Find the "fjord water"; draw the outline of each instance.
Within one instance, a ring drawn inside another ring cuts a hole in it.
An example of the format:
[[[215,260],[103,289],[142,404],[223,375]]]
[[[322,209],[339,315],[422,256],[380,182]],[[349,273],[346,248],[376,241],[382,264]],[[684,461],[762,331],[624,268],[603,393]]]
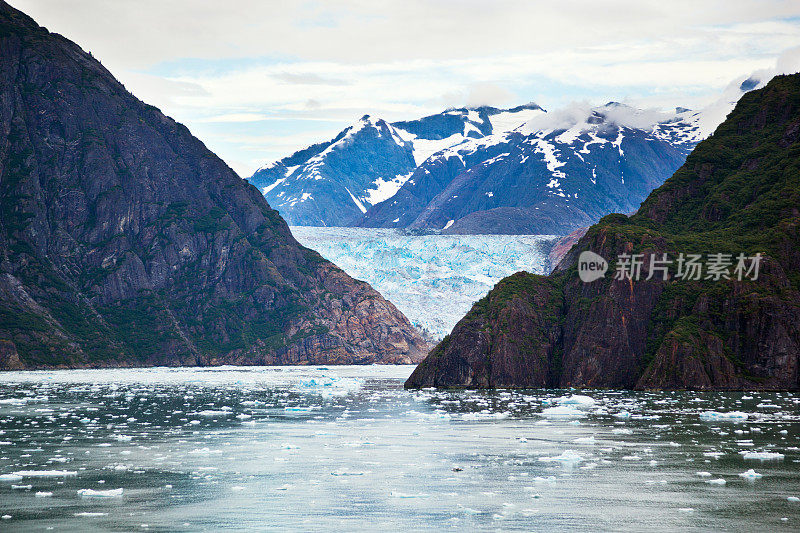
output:
[[[0,529],[17,531],[158,530],[178,531],[259,530],[592,530],[796,530],[800,521],[800,396],[794,393],[567,391],[403,391],[402,384],[413,368],[406,366],[359,367],[245,367],[7,372],[0,376]]]

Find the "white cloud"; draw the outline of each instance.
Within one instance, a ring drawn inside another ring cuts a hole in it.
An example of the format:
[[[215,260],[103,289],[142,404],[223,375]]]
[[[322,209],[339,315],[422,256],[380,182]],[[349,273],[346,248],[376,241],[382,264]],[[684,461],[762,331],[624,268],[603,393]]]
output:
[[[775,0],[588,1],[466,0],[457,2],[430,0],[352,0],[296,2],[237,0],[234,4],[212,0],[141,0],[134,2],[39,0],[10,0],[42,24],[74,40],[104,62],[135,94],[186,124],[213,149],[245,175],[266,159],[282,156],[301,139],[321,141],[365,112],[392,120],[436,112],[447,106],[487,104],[502,105],[535,101],[551,110],[573,100],[588,99],[597,104],[614,99],[645,107],[685,106],[698,108],[716,99],[732,78],[761,69],[775,69],[775,57],[800,41],[800,3]],[[800,49],[794,48],[780,58],[777,71],[800,68]]]

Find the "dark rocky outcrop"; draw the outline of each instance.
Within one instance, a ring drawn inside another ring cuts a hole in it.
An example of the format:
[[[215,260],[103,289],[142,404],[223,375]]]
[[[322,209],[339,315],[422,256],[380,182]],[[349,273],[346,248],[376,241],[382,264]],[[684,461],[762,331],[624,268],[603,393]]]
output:
[[[571,233],[556,240],[549,252],[546,264],[545,272],[549,273],[560,263],[566,255],[579,240],[580,238],[584,236],[589,228],[587,226],[576,230]]]
[[[636,215],[609,215],[590,228],[548,277],[520,273],[501,281],[420,364],[405,385],[409,387],[608,387],[650,389],[800,389],[800,87],[800,74],[776,77],[764,88],[745,95],[713,136],[699,144],[676,174],[646,199]],[[674,264],[666,281],[657,274],[648,281],[650,257],[668,253],[673,260],[681,253],[764,254],[757,280],[681,280]],[[581,282],[576,271],[579,254],[588,249],[610,260],[610,274],[590,283]],[[643,254],[642,280],[611,279],[620,253]]]
[[[132,96],[99,62],[64,37],[50,33],[23,14],[0,1],[0,368],[222,364],[278,364],[412,362],[419,359],[427,346],[405,317],[367,284],[352,279],[316,253],[299,245],[278,213],[271,209],[257,189],[238,177],[183,126]]]

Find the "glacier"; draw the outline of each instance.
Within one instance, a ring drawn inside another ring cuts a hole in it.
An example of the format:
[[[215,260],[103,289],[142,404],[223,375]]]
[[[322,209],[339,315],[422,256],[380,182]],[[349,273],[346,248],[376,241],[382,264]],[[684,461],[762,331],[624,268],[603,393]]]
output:
[[[449,333],[460,318],[502,278],[519,271],[545,274],[547,255],[557,237],[548,235],[470,235],[414,234],[395,229],[292,226],[290,231],[301,244],[318,252],[326,259],[333,262],[354,278],[366,281],[400,309],[412,323],[432,340],[439,340]]]

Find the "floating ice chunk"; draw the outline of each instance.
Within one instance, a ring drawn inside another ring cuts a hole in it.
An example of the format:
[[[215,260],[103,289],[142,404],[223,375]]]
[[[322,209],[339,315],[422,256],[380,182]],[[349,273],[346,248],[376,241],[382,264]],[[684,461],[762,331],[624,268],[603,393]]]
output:
[[[636,455],[627,455],[622,457],[622,460],[634,461],[638,461],[642,459],[640,456]]]
[[[0,481],[4,481],[8,482],[19,481],[23,479],[23,476],[22,476],[18,474],[15,473],[11,474],[0,474]]]
[[[757,473],[754,469],[750,469],[745,472],[739,474],[739,476],[746,479],[753,480],[763,477],[763,475],[759,473]]]
[[[718,459],[726,454],[719,452],[705,452],[704,451],[703,456],[712,458],[717,459]]]
[[[78,475],[76,471],[56,470],[23,470],[12,473],[18,476],[25,477],[69,477]]]
[[[761,460],[759,461],[777,460],[779,461],[784,459],[784,454],[777,452],[762,452],[746,451],[744,452],[740,452],[745,460]]]
[[[594,436],[588,436],[590,437],[585,437],[577,438],[572,442],[579,444],[595,444],[596,440]]]
[[[31,485],[13,485],[11,486],[12,490],[31,490],[33,486]]]
[[[749,418],[749,414],[738,411],[724,412],[708,411],[700,413],[700,419],[706,421],[730,421],[734,422],[745,421]]]
[[[461,418],[464,420],[494,419],[505,419],[509,417],[511,413],[505,412],[497,412],[493,413],[479,412],[474,412],[472,413],[464,413]]]
[[[707,484],[723,486],[724,485],[726,485],[726,480],[722,478],[717,478],[719,479],[714,479],[706,481]]]
[[[616,418],[621,419],[627,419],[631,417],[631,413],[627,411],[622,411],[612,415]]]
[[[793,496],[789,496],[791,497],[787,497],[787,501],[795,503],[800,502],[800,498]]]
[[[187,453],[191,454],[196,455],[215,454],[222,453],[222,450],[213,450],[208,447],[202,447],[204,448],[199,448],[191,450]],[[125,466],[123,465],[118,465],[117,469],[119,469],[119,466]]]
[[[585,460],[584,456],[575,452],[571,450],[566,450],[561,454],[557,456],[547,457],[540,457],[538,460],[541,462],[557,462],[566,465],[572,465],[577,464]]]
[[[700,477],[711,477],[712,475],[710,472],[702,471],[698,472],[696,472],[696,475]]]
[[[612,429],[612,433],[617,434],[623,434],[628,435],[633,433],[632,430],[625,428],[614,428],[616,429]]]
[[[408,499],[409,498],[427,498],[431,496],[426,493],[419,493],[415,494],[392,491],[389,495],[396,498]]]
[[[85,517],[92,518],[97,517],[108,516],[108,513],[98,512],[77,512],[79,513],[74,513],[73,516],[78,517]]]
[[[693,513],[695,509],[691,508],[679,508],[678,511],[684,513]]]
[[[116,489],[103,490],[85,489],[81,489],[77,491],[78,495],[82,497],[103,498],[115,498],[123,496],[123,488],[118,488]]]
[[[231,413],[229,411],[221,410],[204,410],[193,414],[194,416],[211,417],[227,416]]]
[[[543,410],[541,414],[548,418],[576,418],[585,416],[584,412],[572,406],[555,406]]]
[[[561,405],[573,405],[580,409],[588,409],[594,407],[595,403],[596,403],[594,399],[588,396],[584,395],[573,395],[569,396],[564,396],[556,399],[555,402]]]
[[[35,497],[40,498],[52,497],[53,493],[51,492],[41,491],[39,491],[35,493]]]
[[[0,399],[0,405],[23,405],[27,403],[29,399],[25,398],[8,398],[6,399]]]

